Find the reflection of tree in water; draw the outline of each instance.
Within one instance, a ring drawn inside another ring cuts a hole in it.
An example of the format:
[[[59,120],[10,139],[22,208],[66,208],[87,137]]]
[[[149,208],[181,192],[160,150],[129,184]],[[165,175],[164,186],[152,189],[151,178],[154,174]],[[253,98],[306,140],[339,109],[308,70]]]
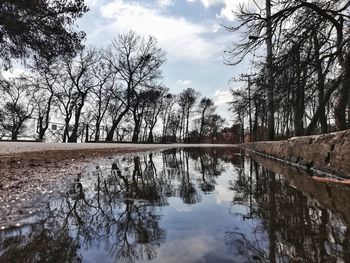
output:
[[[267,256],[265,250],[260,243],[261,241],[256,238],[254,240],[250,240],[243,234],[238,231],[238,229],[234,229],[225,233],[225,245],[229,247],[231,253],[235,255],[236,262],[269,262],[266,260]]]
[[[235,228],[226,232],[225,242],[227,246],[231,247],[236,255],[254,256],[251,261],[264,262],[337,262],[341,261],[350,262],[349,248],[349,227],[327,210],[320,208],[318,204],[304,196],[301,192],[288,184],[284,179],[269,171],[259,166],[256,162],[251,160],[248,171],[243,168],[236,181],[231,184],[231,188],[235,193],[232,210],[236,210],[237,205],[243,205],[247,208],[247,212],[238,214],[251,228],[251,232],[248,236]]]
[[[162,191],[151,155],[149,155],[143,168],[139,157],[133,157],[133,171],[128,173],[120,169],[118,163],[113,163],[111,172],[103,176],[101,169],[97,167],[93,180],[83,187],[84,182],[78,181],[61,200],[53,203],[46,211],[40,224],[32,225],[28,235],[22,234],[4,238],[6,253],[0,256],[0,261],[10,256],[12,260],[21,253],[21,258],[24,252],[28,259],[45,260],[50,258],[45,255],[41,255],[38,251],[49,251],[52,255],[59,254],[58,262],[72,262],[81,260],[77,253],[79,245],[88,249],[99,243],[105,244],[106,249],[119,260],[129,262],[139,259],[154,259],[157,255],[156,248],[165,240],[166,234],[165,230],[159,227],[159,221],[161,216],[157,207],[167,205],[166,197],[162,196]],[[31,262],[38,260],[27,260]],[[51,241],[46,243],[46,239]]]
[[[81,262],[82,258],[78,253],[79,243],[70,236],[68,229],[61,229],[56,231],[52,231],[45,228],[44,222],[42,222],[28,227],[25,231],[28,231],[28,234],[17,233],[17,235],[11,234],[6,237],[6,231],[2,233],[1,239],[0,251],[4,251],[6,252],[0,255],[0,262]]]
[[[216,149],[213,148],[208,151],[199,151],[194,150],[190,151],[190,155],[194,160],[198,160],[195,166],[195,170],[199,171],[201,174],[201,178],[197,181],[199,181],[200,187],[203,193],[209,193],[215,190],[216,181],[215,180],[216,177],[220,176],[224,169],[219,161],[218,154]]]
[[[163,165],[169,169],[168,174],[172,174],[171,179],[175,181],[177,175],[177,179],[181,182],[180,187],[179,195],[186,204],[193,204],[199,202],[201,197],[197,190],[196,183],[203,193],[209,193],[215,190],[216,183],[215,179],[225,171],[221,156],[225,157],[225,162],[231,163],[237,161],[237,156],[232,157],[232,151],[231,154],[231,158],[229,158],[229,149],[221,148],[204,148],[200,149],[196,148],[185,148],[181,150],[175,149],[167,150],[163,152]],[[195,171],[200,173],[200,177],[195,177],[190,174],[190,171]],[[189,163],[190,159],[192,163],[192,167]]]
[[[226,169],[223,163],[230,163],[234,165],[239,165],[240,161],[239,149],[231,148],[215,148],[204,148],[200,150],[197,148],[193,148],[185,149],[188,153],[191,159],[193,159],[195,162],[194,170],[200,172],[201,176],[198,180],[202,193],[210,193],[215,190],[216,180]]]
[[[201,201],[201,197],[197,191],[195,185],[192,181],[189,170],[189,159],[188,152],[184,151],[182,151],[180,155],[180,163],[184,165],[181,170],[182,170],[181,176],[180,195],[184,203],[189,204],[193,204],[197,203]]]
[[[153,259],[157,257],[157,248],[165,241],[166,231],[160,227],[161,207],[168,206],[168,197],[180,197],[185,204],[194,204],[201,201],[201,192],[207,193],[215,189],[216,179],[224,170],[222,161],[218,159],[222,152],[205,149],[201,151],[191,149],[185,150],[174,149],[165,151],[160,155],[146,154],[118,159],[112,164],[105,167],[96,167],[92,176],[78,178],[77,181],[61,199],[49,203],[49,207],[40,216],[41,220],[37,223],[27,227],[20,233],[11,232],[11,235],[1,237],[1,241],[0,254],[0,262],[10,257],[20,262],[22,258],[32,261],[44,261],[54,255],[59,262],[76,262],[82,260],[82,254],[83,250],[103,249],[119,261],[131,262],[143,259]],[[227,158],[227,162],[231,163],[233,159]]]

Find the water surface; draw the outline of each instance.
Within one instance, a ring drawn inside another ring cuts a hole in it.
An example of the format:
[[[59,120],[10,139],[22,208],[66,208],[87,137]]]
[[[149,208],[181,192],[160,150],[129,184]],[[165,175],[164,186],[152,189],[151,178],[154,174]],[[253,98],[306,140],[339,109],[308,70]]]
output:
[[[19,227],[6,229],[0,232],[0,262],[201,262],[350,262],[350,230],[347,218],[339,205],[320,204],[315,194],[298,190],[296,186],[289,183],[285,176],[274,173],[235,148],[212,148],[204,149],[194,148],[192,149],[173,149],[160,152],[150,152],[124,156],[86,168],[64,192],[51,200],[42,201],[42,210],[28,218],[28,223]]]

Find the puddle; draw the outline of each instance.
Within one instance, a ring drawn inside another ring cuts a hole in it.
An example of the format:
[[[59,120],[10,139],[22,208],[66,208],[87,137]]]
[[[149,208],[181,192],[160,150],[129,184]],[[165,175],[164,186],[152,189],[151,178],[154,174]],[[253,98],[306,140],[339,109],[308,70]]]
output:
[[[20,217],[14,214],[9,228],[9,219],[2,215],[0,224],[7,229],[0,231],[0,262],[149,262],[350,262],[350,234],[348,208],[342,198],[348,194],[348,189],[318,184],[305,176],[296,176],[296,171],[281,169],[276,174],[268,164],[262,165],[234,148],[188,148],[127,155],[89,165],[73,178],[33,204],[23,200],[16,203],[23,211]],[[26,207],[36,206],[35,213],[29,214]]]

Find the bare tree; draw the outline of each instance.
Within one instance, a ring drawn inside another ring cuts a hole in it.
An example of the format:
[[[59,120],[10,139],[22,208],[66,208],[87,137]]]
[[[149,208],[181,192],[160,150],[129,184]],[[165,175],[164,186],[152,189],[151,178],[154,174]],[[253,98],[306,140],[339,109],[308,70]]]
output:
[[[148,137],[147,141],[152,144],[154,141],[153,131],[158,121],[159,116],[162,111],[166,108],[165,103],[169,100],[166,100],[166,95],[165,95],[168,91],[169,90],[161,86],[157,89],[152,91],[151,93],[151,97],[152,99],[150,104],[146,110],[145,118],[146,126],[148,126],[149,131],[148,133]]]
[[[86,101],[89,92],[94,88],[96,84],[92,74],[92,70],[97,58],[96,50],[91,49],[86,51],[80,51],[75,59],[70,59],[72,58],[67,58],[64,60],[65,70],[72,87],[74,88],[76,97],[74,108],[74,122],[72,130],[67,142],[77,142],[78,136],[78,132],[82,110]]]
[[[108,111],[109,106],[112,99],[115,98],[113,95],[118,89],[117,87],[116,76],[111,68],[109,64],[107,64],[105,60],[99,59],[92,71],[93,75],[97,82],[95,87],[92,91],[92,104],[94,108],[93,114],[93,118],[95,121],[95,136],[94,141],[100,141],[100,135],[101,123],[105,116]]]
[[[4,106],[1,110],[2,121],[0,124],[5,132],[9,133],[11,137],[11,140],[17,140],[19,135],[23,133],[25,129],[25,122],[31,117],[34,110],[32,103],[33,98],[32,93],[29,88],[29,85],[24,77],[17,77],[19,78],[12,79],[8,82],[2,82],[2,86],[4,86],[4,91],[3,98],[5,102]]]
[[[57,59],[41,59],[34,64],[36,65],[32,68],[33,74],[28,78],[34,88],[35,95],[34,98],[35,108],[35,112],[38,118],[38,139],[41,141],[45,139],[45,135],[48,128],[49,128],[50,116],[55,99],[55,95],[57,91],[57,82],[59,82],[61,76],[61,72],[62,64],[60,59],[56,58]]]
[[[57,88],[56,99],[57,97],[57,106],[64,120],[64,128],[62,138],[62,142],[66,142],[69,137],[70,123],[71,120],[73,115],[74,108],[78,99],[78,96],[76,91],[73,85],[72,84],[65,75],[62,75],[59,82],[59,86]]]
[[[172,137],[171,140],[173,142],[177,142],[177,133],[179,129],[181,124],[181,120],[182,116],[179,114],[179,110],[177,113],[175,110],[171,110],[168,117],[168,123],[166,133],[167,136],[168,134]]]
[[[199,120],[200,124],[199,135],[199,140],[201,140],[204,133],[205,127],[208,122],[209,116],[213,114],[215,110],[214,102],[209,98],[205,97],[203,97],[199,103],[197,111],[200,115],[200,119]]]
[[[135,98],[132,102],[131,105],[131,110],[134,124],[133,125],[134,129],[133,130],[132,142],[138,142],[139,140],[139,135],[141,131],[142,122],[144,118],[147,107],[152,103],[151,100],[153,99],[152,96],[153,95],[152,90],[145,90],[136,95]]]
[[[350,19],[346,11],[350,5],[349,1],[344,0],[338,1],[334,0],[330,1],[323,0],[311,2],[302,0],[288,1],[274,1],[274,14],[268,19],[261,13],[252,12],[242,8],[237,15],[241,22],[239,26],[227,27],[230,31],[243,31],[243,38],[241,42],[235,43],[233,47],[226,51],[226,63],[232,65],[239,63],[246,55],[259,48],[269,36],[267,28],[270,24],[274,42],[273,74],[274,80],[274,103],[276,107],[275,115],[277,126],[276,131],[283,125],[279,125],[281,116],[285,119],[285,115],[278,106],[284,106],[282,102],[282,91],[289,95],[294,108],[291,117],[293,117],[295,134],[300,135],[313,132],[319,121],[321,128],[321,132],[327,132],[327,128],[325,107],[331,103],[333,93],[335,93],[334,113],[337,129],[342,130],[346,128],[346,109],[350,95],[349,38],[343,37],[347,30],[346,25]],[[292,83],[287,83],[283,78],[287,76]],[[309,119],[309,124],[306,129],[305,119]],[[280,89],[282,83],[287,84]],[[262,72],[266,74],[264,68]]]
[[[134,99],[138,96],[139,90],[146,86],[151,86],[151,83],[160,78],[161,74],[160,67],[165,61],[165,52],[157,46],[157,40],[151,36],[146,39],[138,35],[135,32],[131,31],[126,34],[120,35],[115,39],[112,42],[104,56],[104,58],[114,70],[124,90],[121,94],[122,96],[118,98],[123,107],[123,108],[118,115],[113,121],[106,138],[107,142],[113,140],[114,133],[120,122],[125,115],[130,109],[133,98]]]
[[[215,113],[213,114],[211,114],[208,118],[208,123],[209,131],[211,135],[212,143],[216,140],[220,130],[223,126],[226,120],[219,115]]]
[[[187,88],[187,89],[180,93],[178,99],[178,103],[182,111],[182,125],[184,133],[183,139],[184,141],[188,141],[189,137],[189,122],[191,109],[193,108],[199,96],[199,93],[192,88]]]
[[[165,95],[164,100],[164,108],[161,113],[162,119],[162,142],[166,142],[168,134],[170,119],[174,109],[173,108],[176,101],[176,96],[173,94],[169,93]],[[176,136],[176,131],[175,134]]]

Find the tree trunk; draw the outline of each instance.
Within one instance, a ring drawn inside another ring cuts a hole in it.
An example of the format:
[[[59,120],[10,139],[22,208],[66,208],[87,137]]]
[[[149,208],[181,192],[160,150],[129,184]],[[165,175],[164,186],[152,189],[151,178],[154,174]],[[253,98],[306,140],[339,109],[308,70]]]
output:
[[[79,104],[78,105],[77,109],[75,113],[75,119],[73,128],[72,133],[69,137],[68,140],[68,142],[71,142],[76,143],[78,138],[79,121],[80,120],[81,112],[85,102],[86,95],[87,94],[83,93],[81,95],[80,93],[81,99],[81,100]]]
[[[346,115],[346,108],[349,100],[350,90],[350,52],[348,52],[345,57],[342,67],[342,83],[338,94],[334,112],[335,114],[335,118],[336,126],[338,131],[344,130],[347,128]]]
[[[141,121],[137,120],[136,119],[134,129],[133,131],[132,142],[138,142],[138,139],[140,131],[140,122]]]
[[[63,141],[64,143],[67,142],[67,139],[69,135],[68,132],[68,130],[70,118],[68,120],[66,117],[65,122],[65,126],[63,136]]]
[[[348,104],[348,112],[347,110],[348,118],[348,129],[350,129],[350,99],[349,97]]]
[[[181,136],[183,140],[184,139],[182,135],[184,127],[184,116],[185,114],[183,109],[182,112],[179,126],[180,130],[179,128],[179,139],[181,142]]]
[[[303,120],[304,110],[304,89],[303,84],[301,80],[300,58],[299,48],[296,53],[296,60],[295,64],[296,68],[296,85],[295,94],[294,99],[295,97],[294,104],[294,120],[295,136],[300,136],[304,134]]]
[[[332,87],[329,89],[323,97],[323,99],[320,103],[309,125],[307,128],[306,134],[310,136],[313,132],[320,117],[320,115],[323,109],[325,108],[327,103],[328,103],[330,98],[332,94],[337,88],[339,86],[341,82],[341,78],[337,79],[339,80],[336,80]]]
[[[154,143],[153,128],[152,126],[149,131],[148,142],[150,143]]]
[[[115,122],[114,120],[110,129],[107,133],[105,141],[113,141],[114,134],[117,127],[119,123],[119,122],[115,120]]]
[[[186,142],[190,141],[189,140],[189,121],[190,109],[187,110],[186,125]]]
[[[270,0],[266,0],[266,14],[267,26],[266,31],[267,38],[266,36],[267,54],[267,66],[266,64],[267,72],[267,83],[268,81],[267,88],[267,115],[268,135],[268,140],[274,140],[275,134],[274,111],[275,113],[274,98],[274,89],[272,71],[273,56],[272,41],[272,32],[271,9],[271,2]]]
[[[319,108],[320,106],[324,96],[325,83],[325,79],[323,73],[322,66],[322,62],[320,59],[320,53],[319,55],[320,48],[318,39],[317,34],[316,30],[314,33],[315,54],[315,59],[317,72],[318,82],[317,89],[318,87],[318,100]],[[320,113],[319,120],[321,127],[321,133],[327,133],[327,118],[325,112],[325,106],[324,106],[320,108]]]
[[[18,138],[18,131],[12,131],[11,136],[11,140],[17,140]]]
[[[254,102],[255,110],[254,119],[254,123],[252,131],[252,141],[256,141],[258,140],[257,136],[258,130],[258,117],[259,107],[258,103]]]
[[[39,132],[38,137],[39,140],[42,141],[44,137],[45,133],[43,125],[43,116],[40,116],[38,119]]]
[[[327,119],[325,111],[325,106],[320,108],[320,113],[319,120],[321,127],[321,133],[323,134],[328,132]],[[324,84],[319,84],[319,94],[318,99],[319,105],[320,105],[323,99],[324,95]]]
[[[89,124],[87,123],[85,127],[86,130],[84,131],[86,132],[85,135],[85,142],[89,142]]]
[[[124,116],[129,110],[130,107],[128,105],[121,113],[116,120],[113,121],[111,128],[108,132],[106,137],[105,141],[113,141],[114,134],[117,127]]]
[[[142,113],[137,113],[136,108],[135,108],[133,112],[134,124],[135,124],[134,127],[132,139],[132,142],[138,142],[139,138],[139,136],[141,129],[142,120],[143,112],[143,108],[141,112]],[[137,108],[138,106],[140,104],[137,104]]]
[[[295,136],[302,136],[303,134],[303,115],[304,111],[300,108],[300,99],[298,95],[300,92],[299,87],[297,87],[296,92],[296,99],[294,103],[294,120]]]
[[[95,141],[99,141],[100,139],[100,121],[97,121],[95,125],[95,131],[96,129],[95,135],[94,141],[95,139]]]
[[[51,105],[54,95],[51,89],[51,93],[47,103],[47,107],[45,112],[43,116],[39,117],[38,123],[39,125],[39,132],[38,139],[41,141],[45,140],[44,139],[45,134],[49,126],[49,122],[51,110]],[[45,120],[44,122],[44,117],[45,115]]]

